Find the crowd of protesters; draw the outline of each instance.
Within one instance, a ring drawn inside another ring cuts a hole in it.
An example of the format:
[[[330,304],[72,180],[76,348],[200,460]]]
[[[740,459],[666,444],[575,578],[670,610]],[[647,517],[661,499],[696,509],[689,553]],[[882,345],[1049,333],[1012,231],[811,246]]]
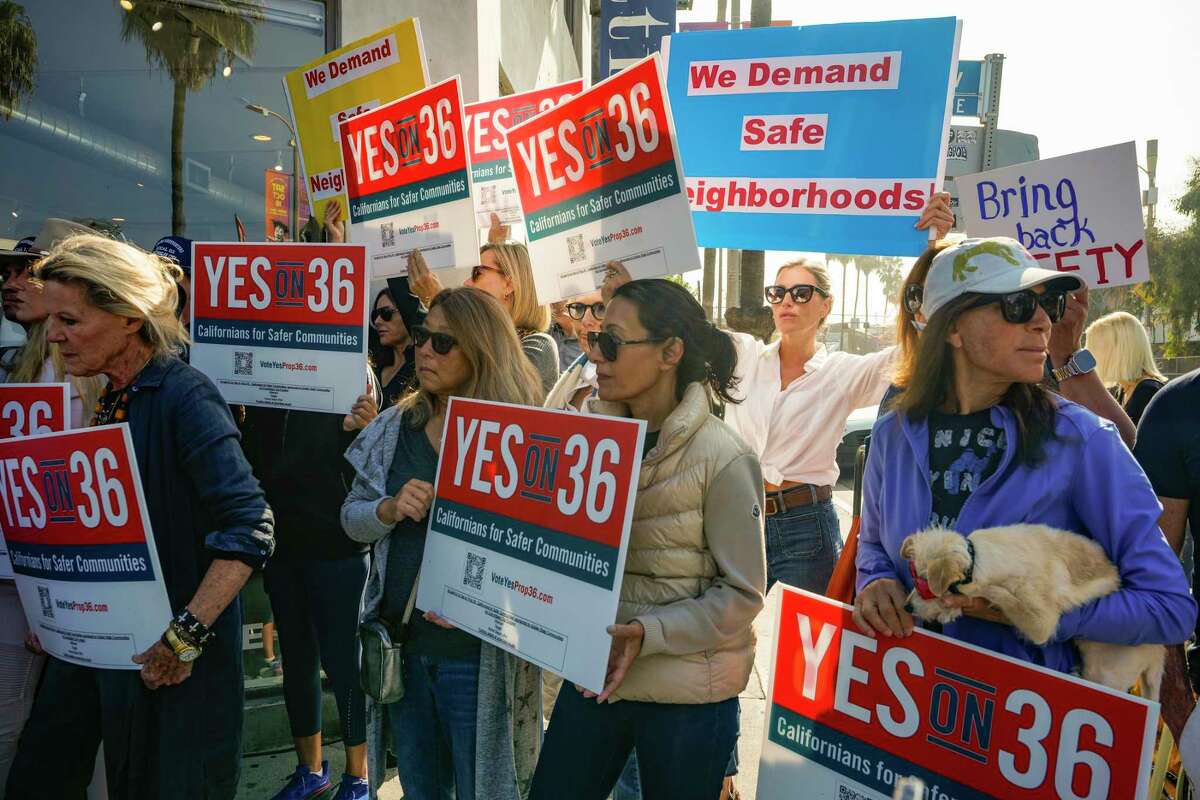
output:
[[[717,327],[687,290],[665,279],[632,279],[620,263],[610,264],[601,290],[548,305],[538,302],[528,250],[495,225],[463,287],[446,288],[415,251],[407,274],[377,292],[369,309],[369,363],[356,404],[344,414],[229,407],[209,379],[186,363],[187,240],[167,236],[152,254],[59,219],[0,256],[4,315],[25,330],[26,344],[0,355],[0,380],[70,383],[72,426],[128,424],[173,615],[161,641],[135,657],[140,671],[91,669],[46,656],[28,630],[12,583],[0,582],[0,672],[14,678],[0,687],[0,777],[10,798],[108,796],[116,798],[232,798],[238,784],[242,725],[242,586],[261,569],[282,657],[283,693],[298,763],[275,800],[315,797],[337,785],[335,800],[375,797],[393,755],[405,797],[411,800],[605,798],[619,785],[624,796],[713,800],[734,795],[740,695],[755,664],[754,623],[776,581],[823,593],[841,558],[855,573],[854,619],[869,636],[908,636],[919,623],[904,606],[913,582],[900,542],[932,524],[963,533],[1010,523],[1042,523],[1091,537],[1123,576],[1119,591],[1069,612],[1043,647],[1024,640],[995,608],[959,597],[965,616],[942,627],[948,636],[1055,670],[1078,672],[1077,637],[1120,644],[1183,644],[1196,629],[1196,605],[1179,559],[1188,525],[1200,524],[1200,380],[1195,372],[1164,385],[1141,324],[1130,315],[1110,314],[1086,328],[1088,293],[1078,278],[1045,270],[1013,239],[949,239],[949,197],[934,195],[917,224],[934,239],[900,289],[896,345],[866,356],[826,350],[821,335],[835,299],[825,265],[808,259],[786,263],[763,293],[778,335],[773,341]],[[454,396],[643,420],[647,428],[606,681],[598,696],[414,608],[447,402]],[[880,404],[864,470],[862,528],[846,552],[832,497],[843,425],[854,408]],[[404,691],[378,691],[362,679],[361,641],[369,625],[404,643],[405,658],[387,678]],[[336,703],[346,762],[337,782],[322,749],[323,672]],[[331,213],[324,238],[343,241],[345,225]]]

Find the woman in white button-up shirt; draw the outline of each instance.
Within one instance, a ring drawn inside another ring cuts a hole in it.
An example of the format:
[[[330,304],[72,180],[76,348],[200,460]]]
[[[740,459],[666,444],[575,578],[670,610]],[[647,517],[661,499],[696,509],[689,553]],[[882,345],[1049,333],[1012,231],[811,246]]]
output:
[[[767,495],[766,537],[769,587],[776,581],[823,593],[842,548],[838,519],[832,503],[832,486],[838,478],[836,451],[842,437],[845,421],[854,409],[878,403],[891,380],[894,347],[867,355],[828,351],[816,338],[832,308],[829,276],[823,264],[801,259],[782,266],[766,294],[780,338],[768,345],[748,334],[733,334],[738,350],[739,404],[727,407],[725,418],[760,457]]]

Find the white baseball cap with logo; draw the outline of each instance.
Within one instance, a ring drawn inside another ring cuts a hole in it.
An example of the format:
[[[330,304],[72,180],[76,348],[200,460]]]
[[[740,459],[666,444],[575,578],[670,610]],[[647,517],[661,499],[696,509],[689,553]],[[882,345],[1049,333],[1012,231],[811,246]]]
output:
[[[1041,267],[1020,243],[1009,237],[967,238],[939,252],[933,259],[926,277],[920,310],[927,321],[949,302],[965,294],[1004,295],[1046,284],[1048,289],[1071,292],[1083,288],[1084,282],[1076,276]]]

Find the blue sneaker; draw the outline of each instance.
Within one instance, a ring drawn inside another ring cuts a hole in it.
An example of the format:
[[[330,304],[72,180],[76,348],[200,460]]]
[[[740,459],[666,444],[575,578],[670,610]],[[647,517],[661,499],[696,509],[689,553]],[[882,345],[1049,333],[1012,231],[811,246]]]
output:
[[[344,773],[337,792],[334,796],[333,800],[366,800],[369,796],[369,785],[367,780],[353,776]]]
[[[272,797],[271,800],[309,800],[327,791],[331,786],[328,761],[323,761],[321,774],[313,774],[307,765],[299,765],[283,789]]]

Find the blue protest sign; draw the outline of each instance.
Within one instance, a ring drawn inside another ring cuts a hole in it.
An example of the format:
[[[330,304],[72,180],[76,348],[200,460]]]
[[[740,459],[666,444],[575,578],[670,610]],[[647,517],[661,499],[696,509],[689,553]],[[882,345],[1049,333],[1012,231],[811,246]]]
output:
[[[663,47],[669,58],[667,83],[698,241],[702,246],[891,255],[917,255],[927,246],[927,234],[912,228],[929,195],[941,186],[960,25],[953,17],[935,19],[686,33],[672,36]]]
[[[676,0],[601,0],[600,80],[606,78],[660,50],[661,40],[674,32],[676,20]]]
[[[953,107],[953,116],[979,116],[979,103],[982,92],[982,61],[970,61],[960,60],[958,63],[956,84],[954,92]]]

